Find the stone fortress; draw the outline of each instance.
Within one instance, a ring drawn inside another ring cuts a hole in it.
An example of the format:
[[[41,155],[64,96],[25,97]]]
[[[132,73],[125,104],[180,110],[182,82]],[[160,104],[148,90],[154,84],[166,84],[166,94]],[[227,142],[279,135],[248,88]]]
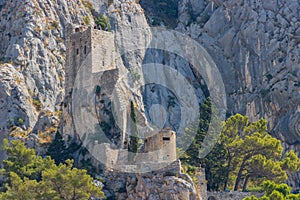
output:
[[[84,73],[89,70],[92,74],[102,73],[102,79],[94,82],[92,88],[95,88],[95,85],[100,84],[101,90],[105,92],[107,97],[112,98],[112,92],[119,76],[119,69],[117,68],[116,55],[114,41],[114,33],[100,30],[96,28],[81,26],[74,27],[70,23],[67,27],[66,43],[67,51],[65,74],[65,92],[66,96],[64,114],[65,116],[69,115],[69,122],[70,120],[75,134],[80,135],[81,128],[85,126],[89,126],[90,122],[82,118],[82,123],[78,129],[74,126],[73,111],[72,106],[77,107],[77,103],[75,99],[75,106],[72,97],[73,91],[76,86],[76,78],[80,73],[80,68],[83,64],[87,67]],[[102,142],[99,139],[86,142],[82,141],[86,146],[92,155],[101,155],[101,163],[105,164],[108,179],[113,180],[116,175],[118,177],[125,172],[130,174],[141,173],[147,173],[155,171],[155,173],[170,174],[182,178],[191,184],[194,184],[190,177],[181,173],[181,165],[176,153],[176,133],[169,128],[165,128],[159,131],[145,132],[142,141],[142,148],[135,156],[134,162],[128,162],[128,156],[133,153],[128,151],[126,144],[129,140],[125,130],[128,124],[125,120],[122,125],[121,140],[120,144],[116,149],[116,146],[108,142]],[[194,186],[200,195],[197,199],[207,200],[205,174],[204,169],[199,168],[198,183]],[[122,113],[124,119],[130,114]],[[63,127],[63,129],[70,130],[70,127]],[[90,114],[96,116],[96,113],[91,112]]]
[[[69,113],[72,117],[72,95],[77,76],[83,63],[89,68],[91,73],[103,73],[104,79],[95,83],[100,85],[103,91],[107,93],[111,93],[119,77],[119,70],[117,66],[116,55],[114,40],[114,33],[100,30],[96,27],[79,26],[75,27],[70,24],[67,27],[66,39],[67,55],[65,71],[65,81],[66,107],[64,112]],[[176,133],[168,128],[166,128],[156,133],[144,133],[149,135],[143,138],[143,150],[136,155],[134,163],[128,162],[128,155],[132,152],[128,152],[127,147],[125,144],[128,137],[125,130],[122,131],[121,148],[117,148],[109,143],[102,143],[97,140],[93,140],[92,147],[88,149],[93,153],[101,155],[101,162],[105,164],[107,171],[109,172],[107,176],[113,179],[121,172],[134,173],[138,170],[144,172],[150,172],[155,171],[159,173],[172,173],[186,180],[190,179],[186,175],[181,173],[181,166],[180,162],[177,158],[176,151]],[[207,192],[205,174],[204,169],[200,168],[197,177],[197,182],[195,186],[200,196],[196,197],[203,200],[210,199],[214,200],[225,199],[240,199],[250,195],[247,193],[237,193],[225,192],[221,193]],[[128,113],[123,113],[123,118],[128,117]],[[125,121],[122,128],[127,124]],[[74,133],[78,134],[77,129]],[[112,96],[107,95],[111,98]]]
[[[86,59],[88,55],[91,55],[91,68],[93,73],[98,71],[97,69],[104,71],[114,69],[116,68],[115,60],[114,55],[114,36],[112,32],[103,31],[96,28],[81,26],[75,27],[74,28],[72,24],[68,24],[66,31],[66,40],[67,54],[65,72],[65,94],[71,94],[77,73],[79,69],[82,64]],[[99,46],[105,46],[105,48],[99,48]]]
[[[81,66],[84,64],[88,67],[91,73],[103,73],[104,79],[94,83],[99,85],[107,93],[111,93],[119,77],[119,70],[117,66],[116,55],[114,40],[114,33],[100,30],[96,27],[79,26],[75,27],[70,24],[67,27],[66,39],[67,55],[65,71],[65,85],[66,103],[64,112],[72,116],[72,95],[77,76]],[[132,153],[127,151],[127,145],[123,145],[127,142],[128,138],[125,130],[122,131],[121,148],[117,148],[113,145],[109,143],[102,143],[97,140],[93,140],[92,145],[89,149],[90,153],[94,154],[101,155],[101,162],[105,164],[106,169],[108,173],[107,176],[114,183],[113,179],[117,179],[121,174],[125,172],[131,174],[138,171],[146,173],[155,171],[157,173],[171,173],[190,182],[194,182],[186,175],[181,173],[181,166],[180,162],[177,158],[176,151],[176,133],[168,127],[155,133],[143,133],[149,137],[144,137],[142,150],[136,155],[133,163],[128,161],[128,155]],[[222,193],[207,192],[205,173],[204,168],[199,168],[197,178],[196,189],[200,195],[196,199],[206,200],[209,199],[215,200],[224,199],[240,199],[250,195],[247,193],[230,193],[226,192]],[[128,117],[128,113],[123,113],[123,118]],[[124,121],[122,129],[128,124]],[[77,135],[79,130],[74,129]],[[86,126],[83,122],[82,126]]]
[[[100,84],[101,90],[105,92],[106,95],[113,92],[116,83],[118,78],[118,71],[115,53],[114,38],[114,33],[100,30],[96,27],[92,28],[93,27],[80,26],[74,27],[69,23],[67,27],[66,39],[67,55],[65,71],[65,91],[67,102],[69,103],[68,110],[72,117],[72,102],[73,104],[72,95],[77,76],[80,70],[83,65],[89,69],[92,74],[102,73],[104,80],[100,81],[96,80],[93,83],[92,89],[98,84]],[[139,169],[146,172],[163,168],[164,171],[180,171],[180,164],[176,156],[176,133],[170,129],[167,128],[155,133],[143,133],[149,137],[145,137],[142,142],[143,150],[136,154],[134,163],[128,162],[128,155],[133,153],[128,152],[126,144],[118,148],[108,143],[104,143],[98,140],[93,140],[88,149],[95,155],[101,155],[101,162],[105,163],[106,167],[111,169],[130,172],[133,172]],[[120,143],[123,144],[129,139],[124,130],[121,134],[122,134]],[[126,122],[124,122],[121,128],[126,129]],[[97,116],[97,114],[91,111],[91,115]],[[81,131],[74,128],[79,135],[78,131]],[[116,76],[111,76],[112,73]]]

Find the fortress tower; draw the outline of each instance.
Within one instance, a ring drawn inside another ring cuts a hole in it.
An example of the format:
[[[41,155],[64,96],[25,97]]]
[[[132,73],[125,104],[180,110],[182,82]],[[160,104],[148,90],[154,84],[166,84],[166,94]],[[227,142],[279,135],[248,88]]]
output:
[[[147,152],[147,157],[145,160],[149,162],[170,162],[170,163],[176,160],[176,133],[170,129],[166,128],[168,129],[163,129],[153,136],[149,137],[144,140],[144,150],[146,154]]]
[[[114,33],[110,32],[99,30],[95,27],[95,28],[83,26],[78,26],[74,27],[72,24],[68,24],[66,30],[66,55],[65,78],[65,92],[66,96],[71,95],[74,82],[76,78],[77,73],[80,67],[86,59],[89,59],[88,62],[91,66],[93,73],[110,70],[116,68],[115,61],[115,56]]]

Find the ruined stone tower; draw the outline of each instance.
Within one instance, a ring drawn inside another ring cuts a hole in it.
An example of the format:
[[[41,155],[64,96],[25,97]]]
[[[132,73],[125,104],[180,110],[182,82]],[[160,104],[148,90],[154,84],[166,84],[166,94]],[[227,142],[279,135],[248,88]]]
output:
[[[170,129],[163,129],[153,136],[149,137],[144,140],[145,152],[146,154],[147,152],[147,159],[145,159],[149,162],[172,162],[176,160],[176,133]]]
[[[116,68],[115,61],[115,55],[114,36],[112,32],[108,32],[96,29],[91,27],[81,26],[74,27],[72,24],[68,24],[66,30],[66,54],[65,79],[65,94],[70,96],[76,77],[77,73],[83,62],[87,59],[89,59],[89,63],[93,73],[110,70]]]

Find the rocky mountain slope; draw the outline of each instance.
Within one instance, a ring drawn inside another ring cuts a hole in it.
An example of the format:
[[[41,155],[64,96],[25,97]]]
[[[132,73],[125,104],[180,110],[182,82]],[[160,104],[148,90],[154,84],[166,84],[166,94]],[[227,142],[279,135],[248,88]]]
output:
[[[287,149],[291,148],[300,151],[300,81],[300,15],[300,3],[296,0],[224,0],[186,0],[172,1],[172,5],[177,5],[178,11],[174,13],[174,7],[160,4],[171,10],[172,16],[178,16],[177,20],[171,19],[161,20],[169,15],[156,9],[150,4],[144,4],[141,0],[141,4],[146,12],[148,21],[154,25],[163,25],[171,27],[182,33],[187,34],[204,46],[214,60],[221,72],[227,95],[228,115],[235,113],[247,114],[254,120],[264,116],[268,121],[271,132],[283,141]],[[38,134],[41,130],[52,133],[50,127],[56,124],[56,120],[59,115],[64,97],[64,77],[65,47],[64,43],[65,35],[65,27],[68,21],[77,24],[92,24],[93,20],[87,4],[80,1],[54,0],[18,0],[14,1],[0,0],[0,58],[1,62],[0,73],[0,132],[2,137],[19,127],[25,135],[31,133]],[[143,35],[151,35],[147,31],[148,25],[142,9],[135,1],[127,0],[110,1],[92,0],[96,10],[107,13],[111,17],[113,30],[116,31],[116,47],[123,56],[123,50],[130,49],[132,45],[145,47],[146,41]],[[170,93],[159,88],[153,92],[153,88],[149,87],[145,91],[146,101],[143,97],[141,91],[134,90],[141,113],[149,118],[154,119],[158,117],[146,108],[155,103],[159,103],[168,108]],[[147,51],[145,60],[168,64],[182,72],[188,79],[200,81],[201,77],[195,76],[190,65],[174,55],[168,56],[159,55],[155,56],[157,52]],[[121,72],[131,68],[138,74],[142,74],[140,66],[143,62],[142,58],[146,51],[142,50],[134,54],[129,52],[122,57]],[[175,102],[168,120],[167,124],[176,129],[176,124],[179,119],[180,105]],[[205,87],[195,84],[199,91],[197,95],[201,103],[205,94]],[[138,81],[130,86],[137,88],[142,82]],[[141,29],[137,33],[130,31],[132,27]]]
[[[33,129],[36,135],[40,130],[34,126],[43,126],[47,125],[49,129],[53,124],[38,124],[39,114],[42,110],[47,110],[51,118],[55,113],[56,116],[60,115],[60,107],[64,97],[64,72],[63,68],[65,60],[64,30],[67,22],[84,23],[83,16],[89,16],[89,13],[81,2],[53,0],[37,1],[26,0],[26,1],[5,1],[0,1],[0,35],[1,39],[0,46],[1,71],[0,90],[1,97],[0,107],[1,111],[0,124],[1,138],[19,126],[26,135]]]
[[[268,120],[271,133],[282,140],[285,145],[286,149],[300,150],[300,83],[300,56],[300,2],[296,0],[291,1],[281,0],[250,0],[227,0],[223,1],[215,0],[178,0],[178,23],[176,30],[189,35],[203,45],[213,58],[221,72],[227,95],[228,115],[239,113],[248,115],[252,121],[263,117]],[[141,3],[149,16],[156,16],[160,22],[169,27],[173,26],[165,17],[158,8],[142,0]]]
[[[64,98],[64,80],[65,74],[64,70],[66,51],[65,43],[67,22],[76,25],[93,25],[93,18],[90,11],[92,5],[86,1],[47,0],[43,1],[27,0],[29,1],[0,1],[0,14],[6,17],[0,21],[1,29],[1,49],[0,53],[2,62],[1,66],[0,85],[1,110],[3,114],[0,119],[1,125],[1,136],[24,140],[28,146],[35,147],[36,138],[40,143],[49,141],[57,129],[58,119],[61,114],[61,109]],[[112,22],[112,28],[116,33],[116,39],[115,44],[117,52],[122,57],[122,61],[118,63],[118,69],[120,74],[128,73],[129,68],[136,74],[142,74],[140,67],[143,61],[140,57],[144,54],[149,40],[145,35],[149,34],[149,28],[141,7],[132,0],[112,3],[107,10]],[[119,194],[115,190],[117,185],[106,185],[112,188],[106,194],[112,193],[118,199],[140,199],[144,198],[159,199],[163,198],[174,199],[196,199],[196,190],[192,182],[183,180],[174,175],[170,175],[166,177],[141,177],[135,180],[139,182],[128,181],[126,186],[127,175],[121,181],[126,190]],[[136,103],[139,110],[139,122],[145,122],[142,94],[138,89],[143,80],[125,77],[118,89],[127,94],[134,95],[133,99]],[[74,134],[71,118],[67,116],[61,123],[70,125],[64,134]],[[140,191],[149,185],[150,180],[152,189],[145,193]],[[145,46],[141,50],[132,54],[131,49]],[[107,4],[97,3],[93,6],[98,6],[106,8]],[[131,31],[134,27],[141,31],[135,32]],[[43,153],[45,149],[36,149]],[[151,194],[160,191],[156,196]]]
[[[221,73],[226,89],[228,105],[228,115],[235,113],[247,114],[253,121],[264,116],[269,122],[269,127],[273,134],[280,138],[289,145],[299,145],[300,127],[299,104],[300,100],[299,91],[300,61],[299,54],[300,30],[299,1],[287,1],[281,0],[277,1],[255,0],[250,1],[238,0],[228,0],[224,1],[212,0],[178,0],[178,8],[177,25],[176,30],[186,34],[201,43],[214,59]],[[156,6],[142,0],[140,5],[144,6],[147,16],[156,16],[158,23],[172,28],[174,23],[170,23]],[[162,4],[167,2],[162,0]],[[170,12],[174,9],[169,8]]]
[[[300,98],[299,94],[300,60],[300,28],[299,1],[235,1],[231,0],[225,1],[181,1],[180,4],[179,24],[177,30],[182,31],[190,35],[201,43],[209,52],[217,64],[222,74],[228,97],[228,114],[240,112],[247,115],[254,119],[262,117],[266,118],[269,122],[269,127],[272,133],[290,145],[299,144],[300,138],[300,119],[299,106]],[[189,11],[189,5],[194,9]],[[193,15],[198,17],[192,18]]]

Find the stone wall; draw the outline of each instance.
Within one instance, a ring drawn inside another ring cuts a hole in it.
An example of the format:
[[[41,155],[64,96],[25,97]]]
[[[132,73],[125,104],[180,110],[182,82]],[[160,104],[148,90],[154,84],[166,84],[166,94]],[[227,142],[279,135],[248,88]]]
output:
[[[73,91],[75,85],[79,88],[88,88],[93,91],[95,87],[89,88],[89,80],[94,86],[99,85],[97,78],[102,76],[101,83],[105,83],[101,86],[104,90],[106,88],[112,92],[118,79],[118,71],[116,70],[115,57],[114,33],[100,30],[95,28],[84,26],[74,26],[71,24],[66,25],[66,55],[65,76],[65,94],[63,114],[62,132],[74,136],[80,133],[80,130],[76,130],[73,117],[72,104],[76,102],[72,99]],[[87,126],[97,121],[97,118],[89,121],[85,125]],[[80,106],[78,98],[77,106]],[[79,128],[83,130],[84,126]],[[90,100],[85,96],[86,100]],[[111,92],[106,94],[113,94]]]
[[[145,156],[143,159],[146,161],[168,162],[172,162],[177,159],[176,158],[176,134],[174,131],[170,130],[163,130],[153,136],[149,137],[145,139]]]
[[[207,192],[208,200],[241,200],[246,197],[253,195],[260,197],[264,195],[261,193],[242,192],[241,192]]]
[[[198,168],[198,173],[196,175],[197,181],[196,188],[202,199],[202,200],[206,200],[208,199],[207,192],[207,183],[205,173],[205,169],[203,168]]]
[[[103,31],[89,27],[84,26],[80,26],[74,27],[69,23],[67,27],[66,51],[65,84],[65,92],[68,96],[72,90],[77,73],[79,69],[83,64],[87,65],[91,65],[92,73],[110,70],[116,68],[115,63],[115,57],[114,34],[110,32]]]
[[[65,77],[65,92],[66,96],[71,94],[74,83],[77,73],[77,72],[89,53],[91,53],[91,30],[88,28],[80,26],[76,27],[74,27],[70,24],[68,24],[67,27],[66,49],[66,56]]]
[[[91,29],[91,34],[92,54],[92,73],[96,73],[109,70],[116,69],[115,58],[114,34],[111,32],[103,31],[96,29]]]
[[[177,174],[180,173],[181,165],[179,160],[160,162],[156,160],[146,160],[142,158],[147,157],[142,154],[138,154],[134,162],[128,162],[128,154],[131,153],[126,150],[128,149],[112,149],[110,144],[106,143],[98,144],[97,140],[96,143],[92,145],[89,149],[91,154],[97,156],[97,158],[109,171],[120,172],[134,173],[138,171],[139,172],[143,172],[145,173],[154,171],[159,172],[169,172],[173,174]],[[141,155],[141,157],[138,156]]]

